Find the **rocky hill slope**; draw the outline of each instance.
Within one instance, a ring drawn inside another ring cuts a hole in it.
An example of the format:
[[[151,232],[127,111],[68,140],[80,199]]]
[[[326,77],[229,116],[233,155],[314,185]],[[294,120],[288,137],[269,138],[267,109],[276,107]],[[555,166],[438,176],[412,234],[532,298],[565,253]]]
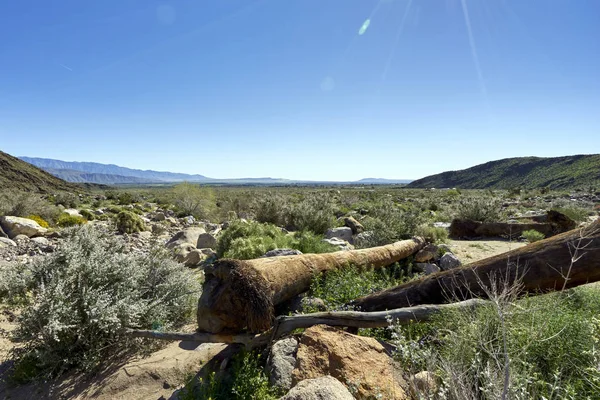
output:
[[[414,181],[407,186],[410,188],[449,188],[478,189],[500,189],[523,188],[527,189],[545,187],[556,189],[566,189],[578,187],[600,186],[600,154],[580,155],[547,158],[535,157],[525,157],[511,158],[488,162],[464,170],[443,172]]]
[[[0,189],[17,189],[25,191],[44,193],[49,193],[59,191],[80,191],[84,189],[84,186],[79,185],[67,182],[52,175],[41,169],[8,154],[0,151]]]

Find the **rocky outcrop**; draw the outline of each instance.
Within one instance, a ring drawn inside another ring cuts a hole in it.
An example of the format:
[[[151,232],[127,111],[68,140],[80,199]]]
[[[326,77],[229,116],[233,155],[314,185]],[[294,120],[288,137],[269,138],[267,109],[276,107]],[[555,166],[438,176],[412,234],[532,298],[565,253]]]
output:
[[[323,376],[317,378],[304,380],[297,385],[284,396],[278,400],[354,400],[354,398],[348,389],[338,380],[331,376]]]
[[[293,384],[309,379],[330,375],[356,390],[357,399],[382,398],[393,400],[401,400],[409,398],[404,389],[406,384],[395,367],[391,358],[381,344],[373,338],[357,336],[338,329],[322,325],[318,325],[307,329],[302,336],[298,350],[296,364],[292,376]]]
[[[40,236],[44,234],[48,231],[47,229],[42,227],[35,221],[30,219],[18,217],[10,216],[4,216],[0,218],[0,225],[9,238],[13,238],[20,234],[25,235],[28,237]]]
[[[421,263],[428,262],[436,258],[438,254],[438,247],[433,244],[429,244],[426,246],[418,252],[417,252],[415,256],[415,260],[417,263]]]
[[[204,228],[198,227],[191,227],[180,231],[175,234],[165,245],[169,248],[173,248],[178,247],[183,244],[190,244],[196,247],[198,240],[199,236],[205,232]]]
[[[445,271],[446,270],[457,268],[461,266],[461,263],[457,256],[456,256],[452,253],[447,252],[440,259],[439,264],[440,268]]]
[[[200,234],[197,240],[196,247],[199,249],[209,248],[212,249],[216,248],[217,244],[217,240],[215,236],[213,234],[204,232]]]

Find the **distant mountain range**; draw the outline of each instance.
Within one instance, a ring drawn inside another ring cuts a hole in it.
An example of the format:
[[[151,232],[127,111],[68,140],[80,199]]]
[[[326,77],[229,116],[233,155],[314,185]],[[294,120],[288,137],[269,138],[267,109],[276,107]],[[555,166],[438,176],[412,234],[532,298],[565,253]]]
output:
[[[115,165],[90,162],[70,162],[52,159],[28,157],[19,157],[20,159],[44,170],[57,177],[69,182],[84,183],[82,182],[111,185],[124,184],[146,184],[173,183],[186,181],[193,182],[219,184],[263,184],[267,185],[284,184],[326,184],[345,183],[368,184],[406,184],[412,180],[395,180],[375,178],[367,178],[352,182],[335,182],[331,181],[323,182],[269,178],[216,179],[197,174],[188,174],[147,170],[132,169]]]
[[[527,157],[509,158],[485,163],[463,170],[445,172],[416,180],[407,185],[408,188],[450,188],[479,189],[501,189],[522,188],[527,189],[545,187],[556,189],[565,189],[592,185],[600,188],[600,154],[545,158],[537,157]]]

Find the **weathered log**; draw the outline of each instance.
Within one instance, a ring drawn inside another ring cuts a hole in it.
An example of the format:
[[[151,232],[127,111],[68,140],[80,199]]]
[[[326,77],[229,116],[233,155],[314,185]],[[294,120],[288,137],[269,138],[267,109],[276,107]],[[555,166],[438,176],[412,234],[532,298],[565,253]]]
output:
[[[271,341],[279,338],[299,328],[306,328],[316,325],[323,324],[331,326],[336,326],[362,328],[386,327],[392,324],[405,324],[429,321],[435,315],[443,311],[457,309],[473,309],[488,302],[478,299],[471,299],[461,302],[443,305],[424,305],[386,311],[372,312],[343,311],[339,312],[323,312],[299,315],[277,317],[275,325],[272,329],[260,334],[243,334],[231,335],[200,332],[188,333],[128,329],[127,334],[131,337],[148,338],[173,341],[187,341],[199,343],[231,343],[241,344],[249,348],[254,348],[266,345]]]
[[[600,280],[600,219],[587,227],[573,230],[520,248],[509,252],[475,262],[459,268],[430,275],[424,278],[360,298],[350,303],[363,311],[373,311],[407,307],[422,304],[439,304],[451,301],[458,301],[475,297],[485,297],[488,290],[496,282],[501,281],[507,284],[519,282],[519,289],[521,294],[527,293],[546,292],[573,287]]]
[[[422,322],[430,320],[432,316],[446,310],[457,309],[470,309],[489,303],[480,299],[471,299],[465,301],[443,305],[425,305],[385,311],[369,312],[350,311],[332,312],[323,312],[300,315],[286,316],[277,317],[276,323],[273,332],[273,339],[276,339],[298,328],[307,328],[316,325],[323,324],[331,326],[338,326],[360,328],[369,328],[386,327],[392,324],[399,324],[403,325],[415,322]]]
[[[422,248],[426,242],[421,238],[414,238],[388,245],[366,249],[319,254],[309,254],[256,259],[246,261],[226,259],[218,261],[215,265],[205,270],[205,281],[202,294],[198,302],[197,321],[199,331],[215,333],[226,332],[240,332],[247,328],[251,332],[258,332],[270,329],[274,316],[274,306],[283,302],[307,290],[313,278],[323,272],[339,269],[350,265],[379,268],[386,266],[412,255]]]

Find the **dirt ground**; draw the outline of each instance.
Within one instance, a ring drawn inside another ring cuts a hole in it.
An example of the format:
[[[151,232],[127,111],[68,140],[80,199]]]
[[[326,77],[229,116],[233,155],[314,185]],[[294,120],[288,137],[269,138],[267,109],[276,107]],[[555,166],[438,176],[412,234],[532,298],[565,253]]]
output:
[[[178,391],[189,376],[201,375],[209,369],[218,368],[220,362],[231,356],[234,349],[223,344],[205,344],[199,345],[188,342],[173,342],[148,357],[135,359],[119,365],[114,365],[91,377],[67,376],[51,384],[31,384],[13,387],[3,381],[2,376],[8,367],[8,352],[15,345],[8,340],[8,333],[15,327],[5,309],[0,307],[0,399],[30,400],[45,399],[65,399],[130,400],[175,399]]]
[[[450,240],[448,243],[452,251],[461,261],[463,265],[500,254],[525,246],[528,243],[522,242],[518,242],[499,239],[492,240],[487,239],[485,240]]]

